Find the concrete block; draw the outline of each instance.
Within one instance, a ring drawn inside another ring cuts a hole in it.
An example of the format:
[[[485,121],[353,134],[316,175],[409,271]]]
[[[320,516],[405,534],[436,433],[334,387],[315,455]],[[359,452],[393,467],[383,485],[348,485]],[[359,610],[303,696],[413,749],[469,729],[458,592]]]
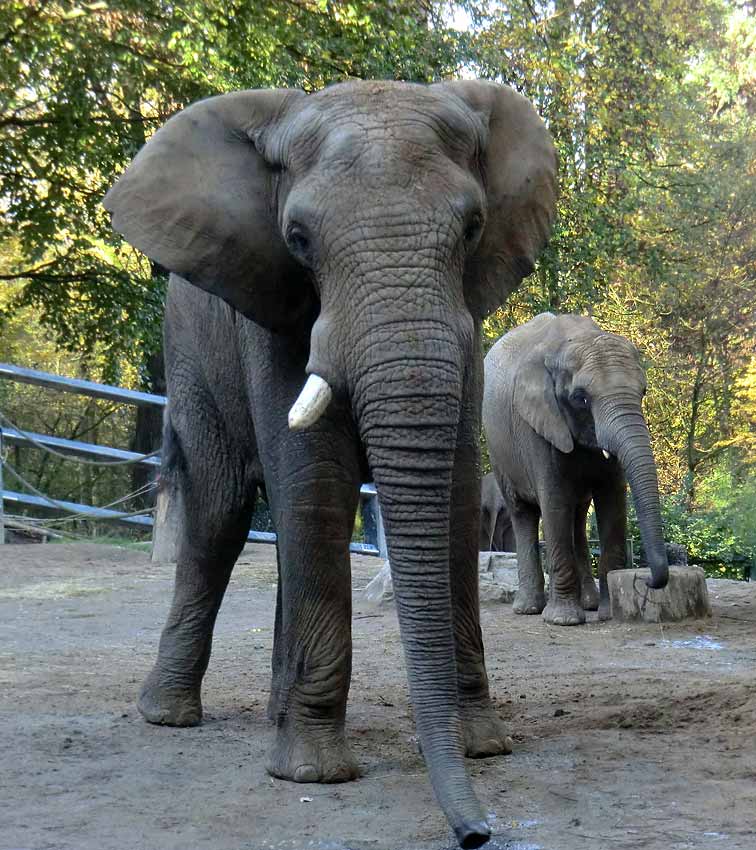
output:
[[[495,602],[508,603],[513,600],[518,586],[517,560],[516,553],[489,552],[481,552],[479,556],[479,585],[481,602]],[[377,606],[393,604],[394,594],[389,562],[385,561],[382,567],[365,588],[365,598]]]
[[[612,617],[617,620],[627,621],[668,622],[686,619],[707,617],[711,615],[711,609],[704,572],[699,566],[671,566],[669,572],[669,582],[666,588],[654,591],[645,584],[651,572],[646,569],[631,569],[611,571],[608,575],[608,580]]]
[[[378,606],[390,604],[394,603],[394,593],[389,561],[385,560],[381,568],[371,581],[367,585],[364,590],[365,598],[369,601]]]
[[[499,552],[480,552],[479,557],[479,590],[481,603],[486,602],[495,602],[508,603],[513,600],[518,586],[517,557],[515,553]]]
[[[515,552],[508,552],[490,551],[492,552],[481,551],[479,554],[479,573],[490,572],[494,572],[498,569],[508,569],[512,567],[517,568],[517,557]]]

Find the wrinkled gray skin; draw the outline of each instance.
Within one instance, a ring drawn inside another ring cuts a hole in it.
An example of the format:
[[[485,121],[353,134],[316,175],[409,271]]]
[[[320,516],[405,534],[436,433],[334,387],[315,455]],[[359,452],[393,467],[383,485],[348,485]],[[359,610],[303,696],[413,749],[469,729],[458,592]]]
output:
[[[659,589],[667,584],[668,567],[660,514],[657,475],[641,404],[647,386],[636,348],[626,338],[606,332],[587,316],[542,314],[503,336],[486,355],[483,420],[491,462],[510,512],[517,543],[519,587],[512,607],[520,614],[542,614],[545,621],[559,626],[585,623],[585,610],[598,610],[601,619],[610,617],[606,573],[625,566],[626,506],[626,478],[634,498],[640,531],[652,574],[649,586]],[[595,506],[601,546],[599,570],[600,599],[592,576],[585,521],[592,498]],[[538,543],[539,516],[543,521],[544,537],[550,564],[550,592],[546,601]]]
[[[507,507],[494,473],[487,473],[481,480],[481,515],[479,547],[480,551],[514,552],[516,544],[513,530]]]
[[[555,157],[549,135],[528,102],[506,87],[466,81],[425,87],[384,82],[341,84],[309,96],[293,91],[242,91],[197,103],[175,117],[151,139],[105,199],[115,230],[172,273],[166,311],[169,472],[177,475],[185,507],[185,532],[180,542],[174,598],[155,665],[140,694],[139,709],[149,722],[191,726],[201,719],[200,685],[210,656],[213,625],[233,566],[243,545],[258,483],[264,480],[278,534],[279,583],[269,713],[277,728],[267,769],[275,776],[303,782],[349,780],[359,773],[343,732],[351,662],[349,546],[360,482],[372,474],[382,507],[417,730],[436,795],[462,846],[477,847],[491,834],[465,771],[463,757],[505,752],[505,733],[491,706],[480,631],[477,589],[477,548],[479,525],[478,441],[482,377],[479,324],[529,272],[547,236],[554,205]],[[292,432],[286,418],[309,372],[328,381],[334,397],[316,424]]]

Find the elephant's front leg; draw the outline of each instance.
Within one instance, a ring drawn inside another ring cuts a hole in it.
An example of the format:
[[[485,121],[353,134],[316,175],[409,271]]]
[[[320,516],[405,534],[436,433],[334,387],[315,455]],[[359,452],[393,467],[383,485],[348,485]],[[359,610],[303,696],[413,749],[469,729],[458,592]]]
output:
[[[544,529],[544,535],[550,566],[550,580],[548,601],[542,615],[546,622],[555,625],[577,625],[585,622],[585,613],[579,598],[579,586],[575,559],[574,542],[575,510],[571,501],[566,504],[546,504],[542,503],[542,514]]]
[[[517,550],[518,580],[518,587],[513,603],[514,613],[528,615],[541,614],[546,605],[543,570],[540,557],[539,538],[539,529],[540,513],[537,506],[518,500],[511,502],[508,506],[510,512]]]
[[[290,448],[285,477],[277,476],[268,489],[272,496],[278,540],[279,576],[272,690],[268,710],[277,730],[266,768],[272,775],[300,782],[339,782],[357,777],[357,763],[347,747],[344,729],[346,705],[351,673],[351,587],[349,545],[359,493],[359,472],[334,461],[324,460],[321,452],[303,453],[311,458],[308,463],[294,462],[302,457],[302,443],[318,439],[314,434],[287,438],[300,443]]]
[[[625,568],[626,526],[626,484],[621,472],[616,471],[608,476],[602,487],[595,490],[594,501],[601,548],[599,567],[599,620],[607,620],[611,618],[611,607],[609,595],[607,573],[612,570]]]
[[[458,676],[459,701],[466,755],[470,757],[483,757],[512,752],[512,742],[502,721],[496,713],[491,701],[485,663],[480,618],[478,578],[478,560],[480,485],[478,478],[478,441],[470,441],[458,449],[455,463],[450,532],[450,561],[455,647]]]
[[[586,529],[587,516],[590,505],[590,500],[577,504],[575,511],[574,547],[579,586],[580,602],[585,611],[596,611],[599,606],[599,597],[593,576],[591,554]]]
[[[480,618],[478,583],[478,507],[480,495],[480,486],[475,474],[457,479],[456,466],[451,525],[450,565],[460,709],[466,753],[470,757],[483,757],[512,752],[512,742],[503,723],[496,713],[491,701],[485,663]]]

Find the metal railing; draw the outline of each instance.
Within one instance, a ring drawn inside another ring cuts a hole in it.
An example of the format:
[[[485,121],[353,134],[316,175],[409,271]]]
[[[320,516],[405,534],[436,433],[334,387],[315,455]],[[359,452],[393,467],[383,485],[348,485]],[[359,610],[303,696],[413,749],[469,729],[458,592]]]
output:
[[[30,446],[70,460],[106,466],[138,464],[160,467],[159,451],[146,455],[107,446],[67,439],[24,430],[12,423],[0,411],[0,544],[5,540],[4,503],[37,508],[74,516],[81,519],[110,522],[133,526],[154,527],[151,509],[128,513],[112,510],[112,505],[100,507],[51,498],[37,490],[13,470],[13,476],[21,481],[31,493],[5,489],[3,481],[4,444]],[[90,381],[69,378],[0,362],[0,378],[124,404],[165,407],[167,400],[165,396],[131,390]],[[360,491],[365,543],[351,542],[350,550],[357,553],[387,557],[385,538],[375,487],[371,484],[363,484]],[[247,539],[253,542],[276,543],[275,533],[250,530]]]

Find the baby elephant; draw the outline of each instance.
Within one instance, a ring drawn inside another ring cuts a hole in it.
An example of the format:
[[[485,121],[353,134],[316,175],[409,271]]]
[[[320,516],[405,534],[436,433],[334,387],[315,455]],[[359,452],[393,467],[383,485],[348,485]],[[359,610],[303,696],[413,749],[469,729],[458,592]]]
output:
[[[657,474],[641,403],[647,386],[637,350],[626,338],[603,331],[590,317],[543,313],[500,338],[486,355],[483,421],[492,466],[509,510],[516,539],[519,581],[513,609],[520,614],[542,614],[545,621],[558,626],[585,623],[585,611],[598,609],[601,620],[610,617],[607,571],[625,567],[626,507],[626,478],[630,484],[650,572],[649,587],[660,588],[667,584],[668,566],[660,515]],[[585,519],[592,499],[595,505],[601,548],[599,571],[600,598],[592,577]],[[551,578],[547,602],[538,546],[539,516],[542,520]]]

